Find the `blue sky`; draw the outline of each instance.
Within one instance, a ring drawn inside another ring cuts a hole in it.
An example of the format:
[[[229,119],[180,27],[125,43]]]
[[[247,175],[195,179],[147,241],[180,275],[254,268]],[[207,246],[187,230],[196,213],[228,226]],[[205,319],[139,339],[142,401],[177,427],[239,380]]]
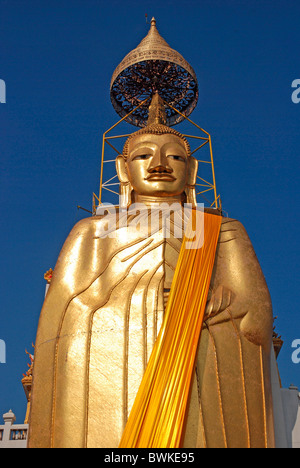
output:
[[[299,258],[299,204],[300,104],[293,104],[291,97],[293,80],[300,79],[299,28],[300,4],[298,0],[210,0],[155,1],[88,0],[34,1],[0,0],[0,79],[6,80],[7,104],[0,104],[1,182],[0,186],[1,208],[0,252],[1,264],[0,338],[6,342],[7,364],[0,364],[0,416],[10,408],[16,413],[18,423],[24,420],[26,402],[21,383],[22,373],[28,369],[25,348],[30,351],[34,340],[45,288],[44,273],[55,264],[62,245],[73,225],[88,214],[77,210],[77,204],[91,210],[93,192],[98,192],[101,154],[101,135],[119,119],[110,102],[109,87],[113,71],[127,53],[138,44],[148,31],[145,14],[156,17],[158,30],[168,43],[188,60],[197,74],[200,90],[198,106],[190,117],[212,135],[217,185],[226,213],[244,224],[252,241],[270,289],[276,321],[276,330],[282,337],[284,344],[278,361],[283,387],[294,383],[300,387],[300,365],[292,364],[292,341],[300,338],[298,262]]]

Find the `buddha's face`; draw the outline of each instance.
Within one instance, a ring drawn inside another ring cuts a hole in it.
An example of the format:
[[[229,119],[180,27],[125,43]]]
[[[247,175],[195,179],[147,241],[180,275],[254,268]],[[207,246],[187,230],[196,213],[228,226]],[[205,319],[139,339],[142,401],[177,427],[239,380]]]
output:
[[[194,158],[188,157],[187,151],[184,141],[178,136],[171,134],[156,135],[154,134],[142,134],[135,136],[129,140],[127,160],[123,160],[125,172],[133,189],[136,194],[146,196],[163,196],[167,197],[179,195],[183,193],[188,182],[189,172],[189,160]]]

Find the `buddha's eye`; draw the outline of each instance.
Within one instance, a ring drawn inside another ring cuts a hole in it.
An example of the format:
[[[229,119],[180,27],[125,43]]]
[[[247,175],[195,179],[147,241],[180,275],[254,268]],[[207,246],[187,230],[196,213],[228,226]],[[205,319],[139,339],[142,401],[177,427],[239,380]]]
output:
[[[144,155],[139,155],[135,157],[132,159],[133,161],[138,160],[146,160],[148,159],[153,155],[149,154],[142,154]]]
[[[173,160],[185,162],[185,158],[181,156],[175,155],[170,155],[167,157]]]

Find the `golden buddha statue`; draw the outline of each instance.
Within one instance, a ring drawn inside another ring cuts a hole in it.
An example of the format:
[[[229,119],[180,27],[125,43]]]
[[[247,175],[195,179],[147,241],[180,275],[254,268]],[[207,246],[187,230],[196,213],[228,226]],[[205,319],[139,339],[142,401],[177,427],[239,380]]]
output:
[[[150,210],[175,203],[183,207],[187,201],[193,208],[196,202],[195,191],[197,164],[191,153],[188,141],[179,133],[165,124],[165,119],[157,111],[159,98],[155,97],[147,126],[130,135],[116,164],[121,187],[121,204],[112,236],[107,236],[110,214],[83,219],[73,228],[61,251],[41,313],[35,348],[29,443],[29,447],[91,447],[114,448],[118,447],[160,329],[162,324],[182,243],[172,230],[166,237],[163,223],[147,235],[122,222],[139,216],[139,224],[149,217]],[[270,373],[273,321],[269,291],[249,237],[240,222],[222,217],[221,225],[200,340],[194,369],[182,447],[196,448],[231,447],[274,447],[274,438]],[[134,203],[144,207],[138,214],[125,211]],[[217,210],[210,210],[212,216],[221,216]]]

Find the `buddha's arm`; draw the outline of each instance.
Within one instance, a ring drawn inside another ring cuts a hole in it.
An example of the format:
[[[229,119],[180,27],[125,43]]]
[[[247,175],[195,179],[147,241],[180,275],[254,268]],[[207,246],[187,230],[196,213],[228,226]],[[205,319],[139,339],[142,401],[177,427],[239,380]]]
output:
[[[63,318],[70,302],[82,289],[86,288],[96,274],[95,270],[96,264],[91,261],[94,251],[92,247],[93,231],[93,220],[89,218],[79,222],[72,230],[63,246],[56,265],[50,287],[45,299],[39,322],[35,348],[35,353],[32,396],[31,405],[29,447],[50,447],[54,436],[53,429],[54,414],[53,410],[54,394],[56,390],[57,360],[57,347]]]
[[[57,332],[61,317],[70,300],[89,285],[93,278],[99,272],[99,258],[94,259],[93,237],[94,227],[94,222],[92,218],[88,218],[81,221],[75,225],[64,244],[55,267],[53,276],[50,287],[45,300],[40,319],[38,333],[38,342],[42,343],[57,336]]]
[[[223,320],[228,320],[230,316],[234,319],[240,319],[240,332],[256,345],[269,345],[271,339],[272,325],[273,321],[271,299],[265,279],[250,240],[244,228],[240,222],[233,220],[224,220],[221,227],[220,237],[216,257],[216,261],[211,284],[212,294],[207,308],[206,317],[211,325],[218,323]]]

